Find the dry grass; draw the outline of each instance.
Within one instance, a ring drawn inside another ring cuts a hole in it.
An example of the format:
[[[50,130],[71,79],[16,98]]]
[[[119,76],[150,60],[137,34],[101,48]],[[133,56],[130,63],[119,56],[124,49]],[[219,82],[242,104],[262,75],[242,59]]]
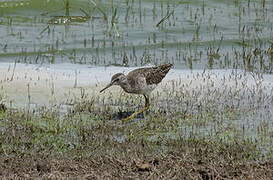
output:
[[[248,162],[244,160],[244,156],[241,150],[242,146],[238,149],[234,146],[228,146],[222,149],[215,148],[213,145],[201,143],[190,143],[187,145],[175,148],[167,153],[156,153],[152,154],[148,153],[151,149],[145,145],[128,143],[123,143],[112,147],[113,148],[120,151],[119,154],[111,155],[113,154],[98,155],[94,154],[89,157],[76,157],[72,158],[64,157],[46,157],[37,155],[29,156],[11,156],[1,157],[0,175],[1,179],[42,178],[49,179],[72,178],[95,179],[185,179],[269,179],[273,177],[272,169],[273,165],[273,161],[259,162]],[[244,147],[242,150],[246,150]]]
[[[189,138],[170,136],[159,134],[166,131],[171,132],[176,131],[175,118],[162,113],[152,113],[145,119],[124,124],[118,120],[103,120],[106,116],[88,112],[74,112],[63,117],[49,110],[36,113],[13,111],[8,110],[1,113],[1,138],[0,179],[24,179],[35,178],[51,179],[72,178],[95,179],[233,179],[266,179],[273,176],[272,168],[273,162],[268,159],[261,160],[261,154],[255,143],[244,140],[235,139],[227,141],[216,137],[214,139],[193,137]]]

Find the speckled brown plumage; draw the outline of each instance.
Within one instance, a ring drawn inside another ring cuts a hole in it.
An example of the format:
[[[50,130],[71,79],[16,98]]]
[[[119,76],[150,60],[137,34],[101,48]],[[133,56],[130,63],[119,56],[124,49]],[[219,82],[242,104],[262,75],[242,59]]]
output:
[[[156,86],[158,84],[159,84],[169,71],[172,66],[172,64],[165,64],[158,66],[154,67],[142,68],[136,69],[130,72],[126,75],[125,75],[121,73],[114,74],[111,79],[111,82],[105,88],[100,91],[101,92],[110,87],[113,85],[119,85],[125,92],[130,93],[140,94],[144,94],[148,95]]]
[[[159,84],[169,71],[172,66],[172,64],[164,64],[159,66],[147,68],[140,68],[132,71],[128,73],[127,78],[131,80],[131,81],[135,81],[136,80],[135,77],[142,74],[145,77],[147,85],[158,84]]]
[[[132,119],[134,117],[138,114],[145,111],[149,108],[149,95],[157,85],[158,84],[159,84],[169,71],[172,66],[172,64],[165,64],[158,66],[154,67],[142,68],[136,69],[130,72],[126,75],[122,73],[118,73],[113,75],[111,79],[111,82],[104,88],[99,92],[102,92],[113,85],[119,85],[125,92],[130,93],[139,94],[143,94],[145,98],[145,107],[139,111],[132,114],[132,115],[125,119],[126,120]]]

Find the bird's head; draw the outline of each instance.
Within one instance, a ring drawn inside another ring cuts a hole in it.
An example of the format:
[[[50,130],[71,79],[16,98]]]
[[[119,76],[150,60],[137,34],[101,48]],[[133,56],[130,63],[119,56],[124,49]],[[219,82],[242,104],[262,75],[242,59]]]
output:
[[[111,82],[104,88],[100,91],[100,93],[102,92],[113,85],[120,85],[126,78],[124,74],[122,73],[116,73],[118,74],[114,74],[111,79]]]

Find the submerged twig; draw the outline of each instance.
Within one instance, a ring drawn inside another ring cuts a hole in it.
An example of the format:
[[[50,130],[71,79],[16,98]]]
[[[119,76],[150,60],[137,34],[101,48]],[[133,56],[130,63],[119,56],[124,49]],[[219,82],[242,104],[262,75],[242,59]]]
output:
[[[159,21],[156,25],[157,28],[162,22],[163,22],[170,17],[170,14],[171,16],[174,12],[174,10],[173,10],[170,12]]]
[[[77,70],[75,70],[75,77],[74,86],[72,87],[76,88],[77,86]]]
[[[89,0],[95,7],[95,8],[99,9],[97,10],[103,14],[103,17],[106,22],[108,19],[107,14],[99,7],[97,5],[93,0]]]
[[[80,8],[80,11],[84,14],[85,14],[86,17],[90,17],[90,16],[84,9]]]
[[[16,60],[14,63],[14,65],[12,75],[10,81],[13,81],[15,70],[17,62]]]
[[[40,37],[46,30],[50,30],[49,25],[48,25],[39,33]]]

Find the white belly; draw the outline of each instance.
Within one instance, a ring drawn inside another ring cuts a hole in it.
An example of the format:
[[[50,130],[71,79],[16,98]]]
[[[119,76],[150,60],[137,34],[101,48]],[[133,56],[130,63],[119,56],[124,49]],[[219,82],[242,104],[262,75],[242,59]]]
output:
[[[151,84],[153,85],[147,85],[144,87],[138,92],[141,92],[137,94],[149,94],[158,86],[155,84]]]

